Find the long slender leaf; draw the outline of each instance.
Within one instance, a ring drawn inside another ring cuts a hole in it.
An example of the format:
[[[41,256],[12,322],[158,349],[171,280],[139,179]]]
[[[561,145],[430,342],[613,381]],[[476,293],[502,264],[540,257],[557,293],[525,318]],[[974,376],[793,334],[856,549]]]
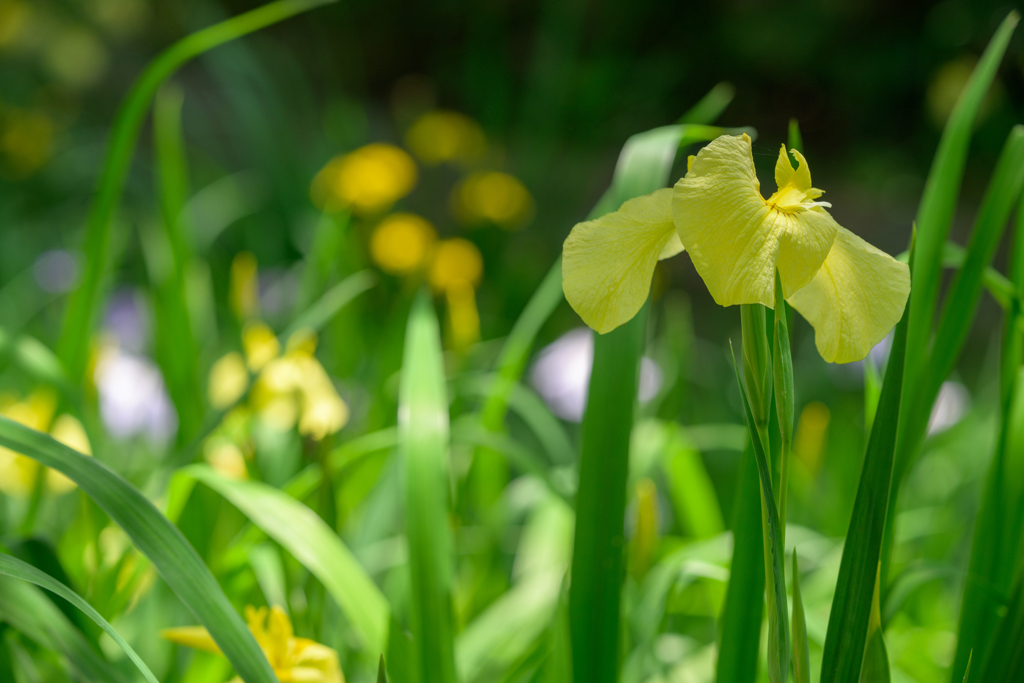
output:
[[[885,522],[889,503],[888,494],[893,473],[893,463],[899,422],[911,305],[908,301],[902,318],[895,328],[893,343],[878,408],[873,422],[843,553],[824,647],[821,680],[839,683],[855,683],[859,680],[876,582],[881,580],[879,566]]]
[[[57,470],[72,480],[106,512],[129,536],[137,549],[150,559],[164,580],[207,629],[243,680],[249,683],[275,683],[274,674],[256,641],[196,552],[177,528],[164,517],[143,494],[96,458],[84,456],[45,435],[5,418],[0,418],[0,445],[32,458],[43,465]]]
[[[765,565],[770,569],[765,576],[769,613],[767,617],[775,623],[770,628],[768,659],[769,663],[769,675],[773,683],[785,683],[788,675],[790,654],[790,633],[783,560],[784,551],[781,526],[772,486],[771,470],[754,415],[740,375],[739,366],[734,362],[736,380],[741,396],[760,482],[762,517],[767,534]],[[771,637],[773,627],[775,636]]]
[[[104,630],[123,650],[150,683],[157,683],[157,679],[138,655],[111,625],[87,602],[75,592],[59,581],[36,568],[14,557],[0,553],[0,574],[26,581],[57,594],[77,607]]]
[[[809,647],[806,628],[806,621],[802,597],[800,589],[800,579],[797,556],[794,550],[792,557],[793,612],[792,617],[793,669],[794,683],[811,683],[809,657]]]
[[[376,276],[371,271],[365,270],[352,274],[331,288],[299,315],[295,319],[281,335],[282,339],[286,340],[295,332],[301,329],[306,328],[318,331],[324,327],[340,310],[360,294],[372,288],[377,282]]]
[[[580,683],[614,682],[618,679],[621,584],[623,577],[624,519],[630,443],[647,315],[646,304],[635,318],[614,331],[596,337],[586,413],[583,422],[577,512],[569,598],[570,631],[572,642],[574,680]],[[632,136],[622,148],[612,183],[612,207],[665,186],[681,139],[692,126],[668,126]]]
[[[161,84],[181,66],[193,58],[218,46],[301,13],[329,3],[334,0],[278,0],[194,33],[173,44],[150,63],[134,84],[122,103],[115,121],[95,200],[90,211],[85,238],[86,265],[81,284],[69,301],[58,350],[72,382],[77,385],[84,376],[91,336],[100,301],[103,282],[111,266],[109,254],[114,220],[126,181],[138,136],[150,103]]]
[[[341,540],[315,512],[278,489],[259,482],[227,479],[205,465],[194,465],[180,471],[179,476],[193,478],[208,486],[232,503],[254,524],[288,551],[324,584],[369,652],[383,652],[387,643],[390,608],[385,598]]]
[[[733,553],[725,602],[721,618],[721,628],[716,683],[753,683],[756,679],[764,602],[765,580],[760,497],[760,483],[751,443],[750,439],[741,458],[737,480],[732,523]]]
[[[127,679],[119,670],[103,659],[82,634],[44,593],[34,585],[7,577],[0,577],[0,617],[16,629],[44,647],[64,655],[83,680],[116,683],[127,683]]]
[[[688,111],[677,122],[681,124],[713,124],[732,101],[735,95],[735,88],[730,82],[721,82],[716,85]]]
[[[430,299],[425,292],[420,294],[413,306],[407,330],[399,400],[399,447],[405,470],[406,522],[412,590],[411,618],[421,682],[454,683],[456,674],[453,639],[454,631],[451,592],[454,553],[449,522],[450,499],[449,466],[449,415],[439,329]]]
[[[974,668],[981,674],[973,679],[987,683],[1019,681],[1024,679],[1024,566],[1018,573],[1012,596],[996,631],[983,666]],[[971,669],[969,656],[967,669],[963,681],[967,683]]]

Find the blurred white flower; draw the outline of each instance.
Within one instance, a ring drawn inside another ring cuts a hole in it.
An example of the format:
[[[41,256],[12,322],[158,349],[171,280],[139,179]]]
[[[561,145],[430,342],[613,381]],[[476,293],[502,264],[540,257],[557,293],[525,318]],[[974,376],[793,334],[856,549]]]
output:
[[[928,425],[928,435],[934,434],[945,430],[954,425],[963,417],[970,405],[970,394],[965,386],[956,382],[948,381],[943,383],[932,409]]]
[[[581,327],[569,331],[557,340],[540,351],[530,371],[530,382],[554,414],[563,419],[574,422],[582,421],[586,405],[593,355],[593,332],[589,328]],[[641,402],[647,402],[656,396],[662,385],[663,379],[662,371],[652,359],[643,356],[641,363],[638,397]]]
[[[94,372],[94,381],[99,394],[99,404],[101,417],[108,431],[117,438],[125,439],[141,434],[156,442],[167,442],[177,429],[177,416],[166,390],[160,370],[150,359],[123,351],[118,345],[110,345],[100,353]]]
[[[76,283],[78,272],[77,264],[74,257],[67,251],[61,250],[49,250],[40,255],[36,260],[33,266],[33,275],[40,288],[49,293],[62,293],[70,290]]]

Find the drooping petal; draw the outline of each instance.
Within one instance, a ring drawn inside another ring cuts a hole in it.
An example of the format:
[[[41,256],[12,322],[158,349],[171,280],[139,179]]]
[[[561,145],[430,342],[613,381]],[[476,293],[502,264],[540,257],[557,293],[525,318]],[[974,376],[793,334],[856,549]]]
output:
[[[164,639],[177,644],[216,654],[220,654],[221,652],[218,646],[205,628],[200,626],[187,626],[183,627],[170,628],[161,630],[160,636]]]
[[[671,210],[673,189],[666,188],[625,202],[618,211],[575,225],[564,244],[562,268],[563,274],[563,289],[567,300],[588,326],[602,334],[611,331],[634,317],[646,300],[657,261],[679,253],[683,247],[676,233]]]
[[[700,151],[685,177],[676,182],[673,203],[674,218],[681,241],[716,302],[724,306],[754,302],[774,307],[774,272],[779,269],[787,295],[808,283],[826,258],[838,225],[815,199],[822,193],[811,187],[809,170],[803,156],[796,156],[801,166],[793,170],[783,150],[776,168],[777,178],[785,184],[767,202],[762,196],[753,163],[749,135],[719,137]]]
[[[845,229],[840,228],[825,263],[807,286],[787,298],[788,302],[808,320],[815,329],[815,341],[819,353],[827,362],[846,363],[861,360],[894,326],[901,318],[910,289],[910,277],[908,267]]]

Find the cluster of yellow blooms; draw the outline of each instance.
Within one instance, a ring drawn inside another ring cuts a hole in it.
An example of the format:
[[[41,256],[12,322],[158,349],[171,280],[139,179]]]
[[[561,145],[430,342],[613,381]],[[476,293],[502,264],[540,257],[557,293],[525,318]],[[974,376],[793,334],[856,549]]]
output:
[[[70,414],[56,415],[57,397],[51,390],[37,389],[22,401],[9,394],[0,396],[0,415],[38,431],[49,434],[56,440],[67,446],[87,455],[91,455],[90,443],[82,424]],[[40,465],[34,460],[0,446],[0,490],[11,496],[25,496],[30,493],[40,472]],[[58,494],[69,492],[75,488],[75,483],[61,473],[48,468],[43,468],[44,484],[48,491]]]
[[[401,277],[424,277],[436,294],[446,297],[452,346],[462,349],[479,340],[479,321],[475,292],[483,277],[483,258],[474,243],[462,238],[439,239],[437,231],[427,219],[411,213],[395,212],[378,219],[369,241],[370,258],[382,271]],[[399,147],[375,142],[330,161],[315,177],[310,191],[315,205],[325,210],[349,209],[369,219],[386,212],[413,189],[418,178],[415,160]],[[510,230],[522,228],[533,214],[533,199],[517,178],[500,171],[472,172],[454,187],[451,200],[453,214],[466,225],[492,224]],[[469,168],[482,162],[487,152],[487,139],[479,125],[460,113],[434,110],[419,117],[408,130],[404,143],[427,166],[447,163]]]
[[[630,320],[645,302],[657,261],[686,251],[718,305],[757,304],[775,307],[775,275],[778,270],[785,299],[812,324],[819,353],[828,362],[844,363],[863,359],[901,318],[910,290],[909,268],[837,224],[826,210],[828,203],[817,201],[824,192],[813,187],[807,162],[797,150],[791,151],[799,166],[794,170],[783,145],[774,172],[779,190],[764,200],[753,164],[749,136],[719,136],[689,160],[688,173],[673,186],[624,203],[618,211],[576,225],[565,242],[563,253],[563,287],[567,300],[589,326],[603,334]]]
[[[250,629],[267,658],[278,679],[283,683],[345,683],[336,651],[312,640],[295,636],[292,625],[286,613],[279,606],[255,608],[247,606],[245,615]],[[166,629],[161,632],[162,637],[177,644],[220,655],[220,649],[205,628],[195,626]],[[241,679],[236,677],[231,683],[241,683]]]

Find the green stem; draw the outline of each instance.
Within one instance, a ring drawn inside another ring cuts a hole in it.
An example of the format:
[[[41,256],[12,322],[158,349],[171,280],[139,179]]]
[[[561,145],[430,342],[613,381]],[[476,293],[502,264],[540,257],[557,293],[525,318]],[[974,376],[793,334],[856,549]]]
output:
[[[108,272],[113,220],[120,202],[140,129],[153,98],[160,85],[185,63],[208,50],[298,14],[334,1],[330,0],[278,0],[189,35],[171,46],[151,62],[136,81],[122,103],[115,121],[96,195],[90,211],[85,238],[86,265],[81,284],[70,299],[58,351],[73,384],[80,384],[85,373],[92,330],[98,309],[103,281]]]

